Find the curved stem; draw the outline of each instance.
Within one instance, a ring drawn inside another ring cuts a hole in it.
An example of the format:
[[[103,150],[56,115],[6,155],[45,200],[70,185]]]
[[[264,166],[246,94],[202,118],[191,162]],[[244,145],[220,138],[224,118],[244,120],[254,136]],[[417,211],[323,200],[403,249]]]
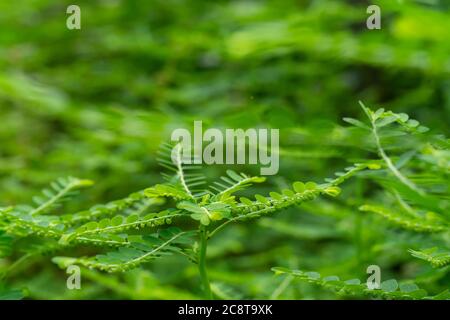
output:
[[[206,263],[207,241],[207,231],[205,227],[201,225],[200,230],[200,244],[199,259],[198,266],[202,285],[205,295],[206,299],[213,299],[213,298],[208,277],[207,272]]]
[[[222,229],[228,224],[238,219],[232,218],[234,219],[230,219],[225,222],[221,224],[215,229],[210,233],[209,232],[208,238],[211,238],[212,237],[218,232]]]
[[[422,195],[424,193],[418,187],[407,178],[400,173],[400,172],[392,162],[392,161],[386,153],[382,147],[380,140],[375,122],[370,118],[372,127],[372,133],[374,137],[377,149],[379,154],[386,164],[388,168],[399,180],[401,182],[406,186],[412,190]]]

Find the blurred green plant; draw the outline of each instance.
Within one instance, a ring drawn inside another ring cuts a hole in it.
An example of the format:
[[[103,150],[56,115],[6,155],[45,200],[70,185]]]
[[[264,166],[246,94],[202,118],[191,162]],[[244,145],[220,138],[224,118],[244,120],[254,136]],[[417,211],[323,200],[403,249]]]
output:
[[[280,128],[280,170],[278,176],[238,191],[239,203],[260,193],[276,198],[273,190],[292,189],[292,181],[316,181],[355,163],[370,163],[374,170],[362,170],[346,183],[339,198],[319,197],[312,201],[286,207],[282,215],[260,217],[257,222],[228,223],[208,241],[207,262],[212,294],[217,298],[325,299],[337,296],[294,276],[272,277],[271,266],[282,266],[291,270],[312,270],[324,276],[339,275],[342,279],[365,278],[366,265],[379,264],[383,279],[412,280],[434,297],[449,287],[448,263],[449,241],[448,231],[450,99],[448,21],[448,1],[380,0],[370,2],[381,6],[382,30],[365,29],[367,1],[286,0],[190,2],[175,0],[128,0],[76,1],[82,11],[82,30],[68,30],[65,25],[66,9],[71,1],[23,0],[18,3],[4,0],[0,7],[0,207],[13,209],[4,213],[9,220],[0,224],[0,298],[28,297],[32,299],[164,299],[205,297],[197,282],[198,266],[184,255],[198,259],[198,247],[190,248],[199,235],[196,231],[189,245],[163,247],[180,252],[124,272],[107,274],[84,268],[82,290],[66,290],[64,273],[50,262],[53,256],[92,257],[110,251],[103,245],[123,246],[127,239],[114,232],[85,234],[86,243],[67,236],[82,225],[118,215],[142,217],[171,208],[184,215],[173,219],[180,230],[198,230],[200,222],[209,220],[208,231],[240,215],[227,217],[229,207],[216,209],[222,220],[215,220],[197,210],[214,202],[211,197],[204,203],[183,198],[183,193],[160,181],[160,170],[155,154],[173,130],[201,119],[205,126],[219,128]],[[91,178],[97,185],[77,195],[77,200],[46,202],[62,190],[51,188],[29,207],[16,205],[27,202],[47,183],[69,175]],[[246,172],[251,180],[259,168],[245,166],[205,166],[200,172],[209,180],[221,183],[220,176],[232,179],[225,171]],[[124,232],[132,237],[150,233],[150,241],[160,242],[159,225],[138,230],[128,229]],[[385,106],[393,111],[370,111],[365,122],[359,115],[358,99],[372,106]],[[342,126],[341,117],[354,118],[351,128]],[[148,185],[165,197],[149,197]],[[22,223],[19,234],[6,231]],[[426,133],[417,123],[411,117],[430,128]],[[68,244],[57,243],[64,234]],[[153,215],[149,224],[162,221]],[[39,209],[31,218],[26,214]]]
[[[0,209],[0,221],[3,231],[17,239],[34,238],[33,245],[25,248],[28,252],[5,271],[4,278],[19,264],[43,252],[65,251],[74,246],[116,247],[115,251],[108,251],[92,257],[53,257],[53,261],[64,269],[74,264],[111,272],[131,270],[151,261],[173,254],[184,255],[198,266],[204,297],[210,299],[214,297],[209,280],[207,265],[207,249],[209,240],[230,223],[250,220],[310,201],[323,194],[334,197],[340,194],[340,184],[355,175],[365,173],[365,169],[377,170],[369,175],[374,181],[384,176],[387,192],[394,192],[403,208],[388,209],[387,205],[362,205],[359,210],[377,213],[399,227],[418,232],[449,233],[449,222],[445,212],[448,208],[448,191],[428,193],[406,177],[399,169],[399,160],[396,165],[382,148],[381,137],[387,127],[398,126],[389,131],[389,137],[424,133],[426,128],[405,114],[397,114],[380,108],[375,112],[362,105],[372,127],[356,119],[348,118],[343,119],[357,128],[371,133],[375,142],[375,149],[383,162],[370,160],[346,168],[344,172],[338,172],[335,179],[327,179],[324,184],[294,182],[291,189],[284,188],[282,193],[270,192],[268,198],[256,193],[253,200],[243,197],[236,199],[235,193],[251,187],[253,183],[262,183],[264,178],[252,177],[229,170],[225,176],[211,188],[204,188],[206,177],[201,174],[201,166],[183,163],[181,146],[163,145],[159,162],[170,172],[162,174],[167,181],[105,205],[96,205],[91,209],[74,214],[56,215],[49,214],[78,189],[91,185],[92,181],[73,178],[60,179],[42,192],[42,196],[34,197],[35,206],[21,206]],[[447,293],[441,293],[434,297],[427,296],[426,292],[417,288],[399,293],[381,286],[381,291],[372,292],[359,283],[339,282],[338,277],[320,279],[319,273],[309,274],[285,269],[275,268],[276,273],[287,273],[314,283],[332,287],[340,293],[356,295],[373,295],[384,298],[411,298],[438,299],[447,297]],[[444,267],[449,263],[443,254],[429,258],[425,252],[410,250],[413,256],[429,261],[435,266]],[[162,228],[164,226],[188,217],[199,222],[197,227],[184,230],[176,227]],[[153,213],[146,212],[152,204],[162,205],[167,197],[175,202],[167,208]],[[411,151],[400,156],[402,166],[413,161]],[[427,203],[436,211],[423,214],[421,207],[427,209]],[[382,167],[392,175],[386,178],[384,173],[377,173]],[[3,242],[12,241],[12,237],[3,237]],[[158,228],[157,233],[150,233],[148,229]],[[447,168],[438,174],[449,175]],[[448,243],[442,238],[442,245],[448,247]],[[196,243],[192,239],[194,235],[198,238]],[[410,204],[406,204],[403,199],[407,199]]]

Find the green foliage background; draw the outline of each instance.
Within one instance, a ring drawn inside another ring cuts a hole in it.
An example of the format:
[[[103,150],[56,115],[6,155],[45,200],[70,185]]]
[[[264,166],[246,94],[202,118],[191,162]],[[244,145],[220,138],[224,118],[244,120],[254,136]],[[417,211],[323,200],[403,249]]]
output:
[[[319,182],[352,163],[364,159],[377,159],[369,134],[363,134],[342,121],[342,117],[366,118],[358,104],[359,99],[373,109],[380,107],[410,116],[429,128],[427,138],[387,139],[387,150],[396,156],[408,149],[433,158],[407,172],[415,183],[440,194],[441,203],[434,213],[449,221],[449,165],[448,136],[450,124],[450,78],[449,3],[443,0],[427,1],[371,1],[382,9],[382,30],[367,30],[365,26],[369,1],[284,0],[246,1],[119,0],[77,1],[82,11],[82,30],[67,30],[65,8],[74,1],[20,0],[0,2],[0,207],[29,202],[38,191],[54,179],[70,175],[94,180],[96,184],[75,201],[69,202],[60,210],[73,212],[122,197],[160,182],[160,169],[156,160],[157,150],[175,128],[192,126],[193,120],[202,120],[207,127],[228,128],[280,128],[280,172],[265,183],[251,188],[250,195],[280,189],[298,180]],[[365,174],[346,183],[337,199],[323,199],[264,218],[232,226],[212,240],[208,252],[210,276],[217,298],[238,298],[324,299],[337,296],[319,287],[272,275],[271,267],[279,266],[365,280],[367,265],[380,265],[383,279],[414,279],[419,286],[435,295],[450,287],[448,267],[436,268],[411,256],[407,249],[417,250],[436,245],[449,251],[448,231],[438,239],[394,226],[376,215],[358,210],[359,205],[374,203],[392,208],[394,197],[384,184]],[[24,288],[30,299],[97,299],[101,298],[148,299],[201,298],[196,267],[182,257],[170,257],[124,274],[112,275],[83,269],[83,290],[66,290],[66,273],[51,262],[51,256],[41,256],[20,264],[3,282],[10,288]],[[14,243],[0,260],[0,267],[5,269],[23,255],[21,244]],[[204,167],[204,174],[213,181],[231,167]],[[234,170],[257,175],[260,168],[253,166],[234,166]],[[437,135],[442,135],[440,149],[428,143]],[[78,248],[80,254],[93,253],[92,248]]]

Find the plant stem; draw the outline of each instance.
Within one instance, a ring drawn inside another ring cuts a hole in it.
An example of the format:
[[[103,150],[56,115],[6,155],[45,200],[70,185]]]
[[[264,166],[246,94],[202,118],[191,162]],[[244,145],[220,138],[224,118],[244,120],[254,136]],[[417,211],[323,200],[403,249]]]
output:
[[[222,229],[227,225],[232,222],[236,221],[237,219],[235,218],[231,218],[233,219],[230,219],[220,225],[215,229],[211,232],[209,233],[208,238],[210,238]]]
[[[208,277],[207,272],[206,263],[207,241],[207,231],[205,227],[201,225],[200,230],[200,243],[199,260],[198,265],[201,281],[205,296],[208,299],[213,299],[213,298]]]
[[[289,275],[288,275],[274,291],[269,298],[271,300],[276,300],[285,290],[294,279],[294,277]]]
[[[389,170],[406,186],[412,190],[422,195],[424,193],[418,187],[407,178],[400,173],[400,172],[392,162],[392,161],[385,152],[381,145],[381,144],[377,129],[375,122],[371,119],[372,131],[372,133],[375,139],[376,146],[379,154],[382,158],[386,164]]]

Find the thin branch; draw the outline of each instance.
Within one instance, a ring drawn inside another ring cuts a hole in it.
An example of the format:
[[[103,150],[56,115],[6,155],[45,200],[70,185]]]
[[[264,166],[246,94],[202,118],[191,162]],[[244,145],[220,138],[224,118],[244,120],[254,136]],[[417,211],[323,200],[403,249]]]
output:
[[[403,175],[395,166],[392,161],[386,153],[382,147],[375,122],[371,117],[370,119],[372,127],[372,133],[374,137],[377,149],[379,154],[386,164],[388,168],[399,180],[401,182],[406,186],[412,190],[422,195],[423,191],[419,189],[416,185]]]

